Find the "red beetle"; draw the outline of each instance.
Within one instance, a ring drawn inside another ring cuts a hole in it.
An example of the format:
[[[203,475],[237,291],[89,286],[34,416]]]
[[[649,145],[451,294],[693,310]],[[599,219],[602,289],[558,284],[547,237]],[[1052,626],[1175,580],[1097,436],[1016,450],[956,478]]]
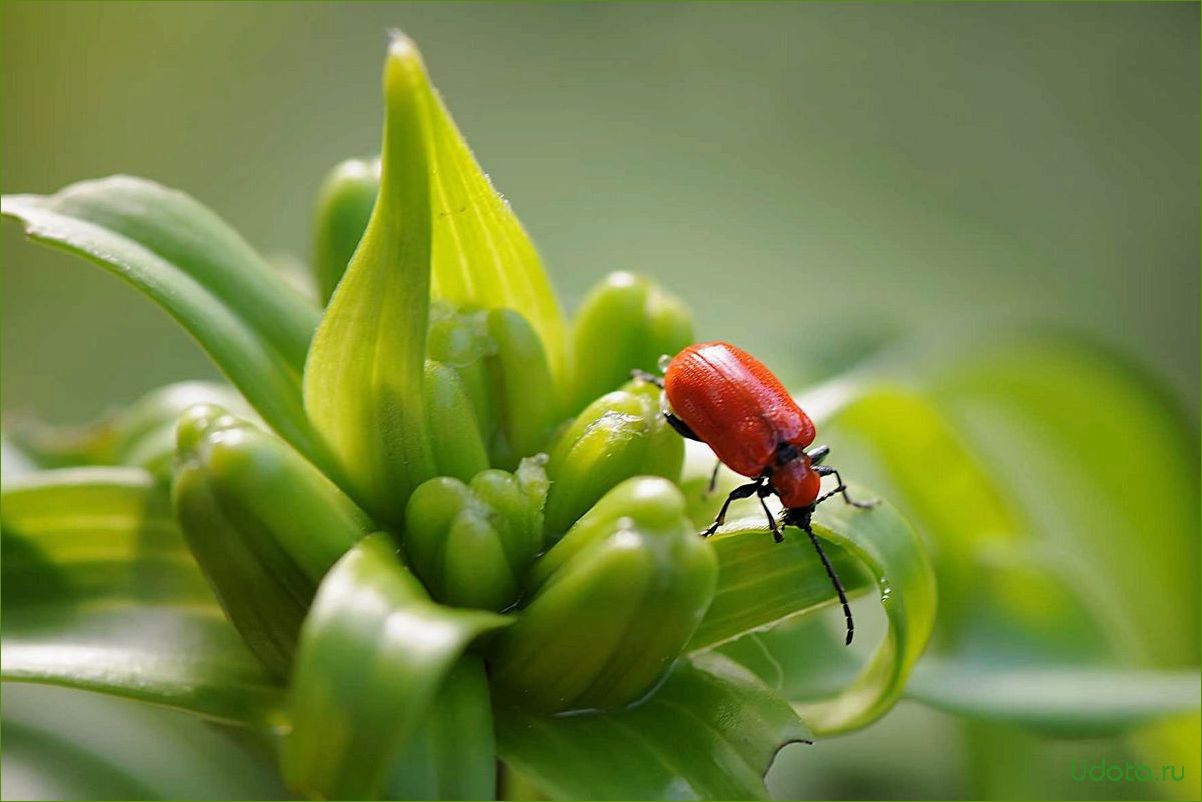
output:
[[[663,378],[635,370],[635,377],[654,382],[664,389],[666,419],[682,436],[707,444],[728,468],[754,480],[731,491],[714,522],[702,535],[711,536],[723,523],[731,501],[758,495],[776,542],[784,540],[764,498],[776,494],[785,509],[780,523],[799,527],[808,534],[841,600],[847,624],[846,642],[850,645],[855,627],[842,585],[812,530],[810,521],[816,505],[839,493],[853,506],[867,508],[876,505],[851,499],[837,469],[820,464],[830,451],[825,445],[811,448],[816,432],[813,423],[777,379],[762,363],[738,347],[719,341],[688,346],[665,364]],[[821,478],[833,474],[838,484],[833,490],[821,495]]]

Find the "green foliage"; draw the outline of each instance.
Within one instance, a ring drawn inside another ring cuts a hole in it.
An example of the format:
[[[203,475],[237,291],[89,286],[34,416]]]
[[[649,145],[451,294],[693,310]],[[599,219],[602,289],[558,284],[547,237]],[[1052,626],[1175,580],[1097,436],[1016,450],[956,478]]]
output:
[[[409,40],[396,36],[385,61],[382,159],[340,165],[320,192],[312,268],[326,306],[320,315],[215,215],[182,194],[133,178],[78,183],[51,197],[6,196],[3,213],[21,219],[32,238],[81,255],[124,278],[177,318],[199,341],[276,436],[241,415],[234,390],[192,385],[164,389],[83,433],[16,432],[35,463],[79,466],[10,479],[3,490],[3,680],[74,687],[167,707],[243,729],[248,751],[269,733],[281,775],[293,791],[314,798],[466,798],[494,796],[499,758],[506,783],[558,798],[766,798],[764,775],[784,744],[868,727],[905,695],[974,721],[1064,735],[1141,731],[1136,744],[1183,743],[1162,718],[1196,710],[1197,615],[1161,616],[1188,607],[1198,582],[1197,519],[1197,434],[1120,360],[1060,340],[1005,344],[932,371],[894,360],[838,379],[804,399],[836,446],[841,470],[884,492],[891,502],[861,511],[834,499],[819,508],[813,524],[856,607],[857,622],[876,611],[881,637],[842,647],[836,594],[808,539],[792,529],[775,545],[761,519],[734,521],[711,540],[697,537],[723,496],[703,493],[710,454],[682,469],[686,447],[664,419],[657,387],[627,378],[692,340],[689,311],[649,280],[617,273],[589,295],[568,337],[561,311],[529,238],[473,159]],[[1133,480],[1130,457],[1141,447],[1156,454]],[[1096,499],[1092,505],[1054,503],[1060,497]]]
[[[809,732],[788,705],[766,689],[750,673],[718,655],[706,654],[681,661],[654,695],[640,706],[611,715],[539,717],[511,707],[498,710],[498,748],[504,761],[520,770],[558,799],[767,799],[763,776],[780,747],[810,738]],[[631,761],[632,743],[639,758]]]
[[[335,291],[313,339],[305,367],[305,410],[334,452],[353,496],[382,522],[399,525],[403,517],[405,499],[417,485],[436,474],[425,421],[422,389],[432,247],[428,141],[430,133],[429,91],[419,55],[407,40],[395,39],[390,48],[383,77],[386,114],[381,163],[381,188],[362,240]]]
[[[183,541],[167,501],[149,474],[133,468],[77,468],[41,472],[23,480],[6,482],[0,506],[3,512],[3,582],[4,631],[0,673],[5,681],[37,682],[91,690],[192,712],[214,721],[267,723],[280,691],[244,646],[221,612]]]
[[[288,701],[291,729],[280,748],[283,776],[293,788],[316,798],[361,798],[377,796],[402,748],[422,724],[438,690],[471,640],[483,633],[507,625],[509,620],[489,613],[453,609],[433,604],[418,581],[401,565],[388,538],[376,534],[349,551],[325,579],[306,624]],[[453,744],[433,742],[444,747],[436,759],[454,761],[458,754]],[[484,667],[468,662],[462,670],[481,674]],[[470,698],[487,710],[487,699],[475,693]]]
[[[23,453],[45,468],[79,465],[121,465],[144,468],[160,480],[170,480],[176,448],[176,425],[180,415],[196,404],[215,404],[226,408],[243,417],[253,418],[254,414],[240,395],[228,386],[209,382],[192,381],[176,383],[155,389],[125,408],[113,412],[90,424],[79,427],[54,427],[32,418],[21,418],[7,422],[6,434]]]
[[[194,336],[263,418],[287,440],[313,459],[322,454],[301,404],[300,377],[317,316],[223,220],[187,196],[143,179],[118,176],[73,185],[52,196],[13,195],[3,198],[2,214],[21,220],[30,238],[84,257],[124,279],[164,308]]]

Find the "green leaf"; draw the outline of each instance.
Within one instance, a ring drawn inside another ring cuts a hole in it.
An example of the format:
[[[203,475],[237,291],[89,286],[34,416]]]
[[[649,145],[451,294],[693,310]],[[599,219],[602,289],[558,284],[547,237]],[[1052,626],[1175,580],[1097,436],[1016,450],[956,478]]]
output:
[[[837,596],[808,538],[799,530],[785,529],[783,543],[775,543],[761,516],[728,522],[719,535],[708,539],[719,560],[718,584],[713,602],[689,645],[690,650],[710,648],[733,640],[748,632],[764,628],[794,616],[824,608],[837,603]],[[850,599],[872,590],[872,579],[856,558],[837,546],[825,546],[825,550]],[[816,534],[823,534],[815,527]]]
[[[336,455],[355,498],[380,520],[399,525],[403,519],[405,501],[416,486],[436,473],[423,415],[423,375],[428,318],[431,247],[431,216],[426,141],[429,133],[428,88],[419,54],[408,40],[396,37],[388,53],[383,80],[386,109],[380,191],[365,233],[322,318],[304,372],[305,409]]]
[[[1183,408],[1159,379],[1112,352],[1065,337],[1041,337],[999,343],[948,371],[936,385],[937,399],[948,407],[992,469],[992,477],[1027,514],[1029,537],[1044,539],[1081,558],[1099,591],[1092,603],[1124,642],[1121,651],[1131,660],[1161,667],[1197,666],[1201,627],[1197,599],[1200,578],[1198,430]]]
[[[880,488],[911,517],[927,539],[940,582],[939,626],[952,646],[961,635],[963,618],[972,610],[977,594],[976,574],[980,554],[1021,542],[1023,529],[1018,506],[999,489],[986,466],[947,417],[925,394],[899,385],[880,381],[859,384],[833,416],[827,429],[829,439],[836,444],[844,475],[853,475]]]
[[[81,468],[36,473],[3,490],[3,646],[0,650],[0,676],[7,680],[76,687],[184,710],[223,722],[268,726],[280,694],[222,615],[182,540],[163,494],[150,475],[138,469]]]
[[[447,300],[462,308],[515,310],[534,327],[545,349],[558,385],[566,378],[566,326],[561,309],[533,243],[508,204],[481,169],[442,100],[422,73],[420,90],[428,106],[431,129],[427,143],[430,174],[430,204],[433,211],[432,277],[434,297]],[[321,285],[332,290],[360,239],[368,219],[366,213],[379,181],[377,163],[354,160],[338,166],[328,179],[319,202],[316,267]]]
[[[429,140],[430,189],[433,212],[433,293],[462,307],[514,309],[534,327],[542,341],[559,387],[566,377],[566,335],[563,315],[534,245],[506,200],[501,197],[483,172],[440,97],[423,80],[423,86],[430,103],[431,136]]]
[[[886,502],[870,510],[859,510],[835,499],[818,507],[813,524],[814,533],[860,563],[860,570],[851,574],[853,588],[862,587],[865,572],[874,580],[889,625],[884,637],[853,681],[833,697],[797,705],[801,715],[815,733],[830,734],[862,727],[886,713],[902,694],[907,677],[926,646],[935,622],[935,577],[924,547],[909,524]],[[704,622],[692,644],[694,648],[720,642],[717,633],[730,632],[733,607],[730,588],[743,595],[750,607],[763,611],[758,621],[750,616],[736,619],[745,631],[769,624],[797,611],[773,607],[767,589],[780,587],[781,566],[794,566],[810,574],[810,580],[799,585],[816,590],[818,578],[827,582],[827,600],[834,596],[824,569],[812,549],[800,549],[804,534],[788,527],[785,544],[775,544],[765,532],[742,531],[719,535],[711,540],[720,551],[719,591],[709,615],[720,616],[724,630]],[[796,598],[801,610],[818,606],[818,600],[806,605],[810,596],[799,594]],[[758,604],[751,599],[763,584],[763,599]],[[747,570],[754,566],[764,571],[759,580]],[[858,496],[869,499],[872,494],[860,488]],[[725,570],[732,560],[737,567],[736,571]]]
[[[430,800],[483,800],[496,798],[496,749],[487,675],[481,658],[469,654],[463,656],[446,678],[427,714],[393,766],[384,796],[389,799]]]
[[[283,282],[240,236],[212,212],[184,194],[143,179],[117,176],[71,185],[53,196],[13,195],[3,197],[2,214],[21,220],[30,239],[82,256],[128,282],[168,312],[192,334],[267,422],[308,457],[320,458],[321,452],[307,423],[301,403],[299,376],[317,319],[316,310]]]
[[[269,741],[270,735],[222,726],[178,711],[65,688],[6,682],[3,687],[3,751],[0,755],[0,792],[4,799],[41,800],[159,800],[184,799],[277,800],[289,797],[278,775]]]
[[[1159,718],[1198,711],[1200,703],[1198,670],[1161,671],[1094,666],[996,666],[966,661],[928,659],[914,671],[906,695],[949,712],[1037,729],[1055,735],[1076,737],[1102,735],[1122,731]]]
[[[419,732],[445,680],[470,642],[481,634],[509,624],[509,619],[489,613],[442,607],[431,602],[418,581],[400,563],[388,538],[375,534],[358,544],[332,569],[323,582],[303,629],[287,707],[292,727],[281,745],[281,765],[287,783],[299,792],[322,798],[373,798],[379,794],[407,743]]]
[[[789,705],[767,689],[748,671],[720,655],[709,654],[683,659],[655,693],[635,708],[616,713],[549,717],[533,715],[510,707],[497,709],[498,747],[502,759],[557,799],[767,799],[763,778],[778,751],[786,744],[809,740],[809,733]]]

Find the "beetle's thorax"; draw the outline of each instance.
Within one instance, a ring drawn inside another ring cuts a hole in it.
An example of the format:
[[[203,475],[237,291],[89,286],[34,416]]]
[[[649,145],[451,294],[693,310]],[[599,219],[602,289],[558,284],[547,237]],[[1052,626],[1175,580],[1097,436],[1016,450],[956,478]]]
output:
[[[798,457],[776,464],[770,473],[769,481],[784,507],[789,508],[807,507],[813,504],[818,496],[821,488],[821,477],[812,469],[810,457],[803,452]]]

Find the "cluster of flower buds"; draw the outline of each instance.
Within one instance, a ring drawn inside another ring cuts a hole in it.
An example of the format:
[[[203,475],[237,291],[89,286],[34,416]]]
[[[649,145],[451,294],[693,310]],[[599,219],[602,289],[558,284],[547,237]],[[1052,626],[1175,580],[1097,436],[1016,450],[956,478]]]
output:
[[[684,444],[662,417],[658,387],[630,380],[631,369],[654,370],[660,355],[674,353],[693,339],[691,323],[684,305],[644,278],[618,272],[590,292],[572,329],[567,368],[555,369],[537,330],[521,315],[508,308],[481,309],[435,301],[430,306],[421,383],[421,418],[434,473],[403,500],[404,517],[372,520],[332,480],[265,429],[210,403],[186,411],[178,427],[174,496],[185,534],[223,606],[249,646],[276,674],[287,674],[303,619],[324,574],[350,546],[370,531],[389,531],[403,560],[439,604],[504,612],[516,621],[486,647],[491,676],[510,701],[542,712],[617,708],[633,703],[654,688],[693,633],[711,601],[716,580],[716,559],[689,521],[679,489]],[[351,161],[334,170],[319,199],[315,268],[319,296],[328,301],[370,215],[379,182],[378,164]]]

